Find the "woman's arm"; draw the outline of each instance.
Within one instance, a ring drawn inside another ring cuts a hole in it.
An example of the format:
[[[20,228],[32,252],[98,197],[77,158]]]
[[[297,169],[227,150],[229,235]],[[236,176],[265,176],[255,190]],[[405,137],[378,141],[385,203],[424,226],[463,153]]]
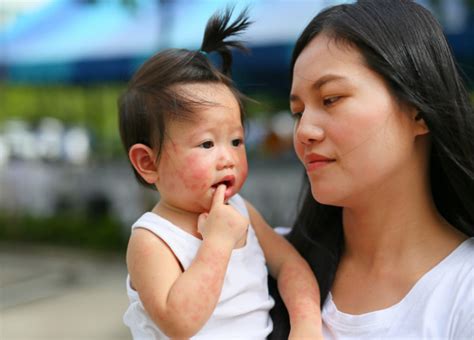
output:
[[[278,289],[288,311],[291,325],[290,338],[306,337],[311,338],[322,337],[322,332],[319,290],[317,282],[314,275],[307,263],[289,243],[282,237],[274,232],[272,228],[267,224],[263,218],[253,206],[247,202],[251,222],[264,253],[270,273],[278,281]]]

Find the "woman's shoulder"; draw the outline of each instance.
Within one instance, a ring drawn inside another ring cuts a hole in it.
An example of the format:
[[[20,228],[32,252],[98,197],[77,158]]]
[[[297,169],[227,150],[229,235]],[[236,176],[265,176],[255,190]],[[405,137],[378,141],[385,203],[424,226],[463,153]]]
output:
[[[453,262],[457,264],[460,270],[467,271],[465,272],[472,275],[470,276],[474,276],[474,271],[473,273],[474,265],[474,237],[471,237],[462,242],[453,252],[451,255],[453,258]]]
[[[464,247],[466,247],[467,251],[471,251],[469,252],[474,253],[474,237],[471,237],[467,239],[459,246]]]
[[[453,324],[451,338],[462,339],[467,338],[471,339],[474,335],[474,329],[472,326],[472,322],[474,315],[474,296],[473,292],[474,286],[474,237],[466,240],[453,252],[453,260],[452,270],[446,270],[445,274],[450,282],[445,282],[448,286],[450,283],[449,292],[447,285],[445,292],[448,297],[445,301],[447,307],[452,303],[452,322]]]
[[[431,306],[437,305],[442,310],[449,310],[456,311],[466,304],[472,307],[474,303],[474,297],[472,293],[472,288],[474,284],[474,237],[464,241],[444,259],[421,278],[413,288],[405,299],[406,305],[417,304],[422,300],[430,301]]]
[[[466,279],[472,283],[474,280],[474,237],[467,239],[460,244],[443,262],[444,276],[450,277],[453,279],[457,279],[460,283]]]
[[[444,295],[450,296],[450,300],[459,303],[459,305],[469,305],[474,309],[474,295],[471,293],[474,286],[474,238],[469,238],[459,245],[448,257],[444,262],[440,264],[441,269],[438,273],[440,279],[436,289],[442,291]]]

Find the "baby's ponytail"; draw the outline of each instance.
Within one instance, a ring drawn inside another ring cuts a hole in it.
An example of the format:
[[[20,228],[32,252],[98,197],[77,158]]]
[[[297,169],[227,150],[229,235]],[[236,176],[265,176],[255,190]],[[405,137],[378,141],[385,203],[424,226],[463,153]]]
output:
[[[218,52],[222,59],[222,68],[221,72],[227,76],[231,76],[232,55],[231,48],[235,48],[245,52],[249,51],[240,40],[225,40],[231,37],[239,35],[252,23],[249,19],[248,14],[248,10],[244,9],[234,21],[230,23],[233,11],[233,8],[229,7],[223,12],[214,14],[208,21],[201,46],[201,52],[209,53],[214,52]]]

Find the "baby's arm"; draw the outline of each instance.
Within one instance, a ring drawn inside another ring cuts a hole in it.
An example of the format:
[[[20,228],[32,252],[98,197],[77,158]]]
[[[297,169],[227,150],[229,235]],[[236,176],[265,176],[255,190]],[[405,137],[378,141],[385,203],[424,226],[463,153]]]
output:
[[[173,253],[163,241],[147,230],[136,228],[131,237],[127,253],[127,262],[132,284],[139,294],[145,309],[152,319],[167,336],[174,338],[185,338],[190,337],[197,333],[211,316],[218,301],[221,291],[229,259],[234,246],[245,234],[249,221],[233,208],[224,204],[224,198],[225,186],[220,186],[216,191],[210,212],[200,219],[203,240],[196,256],[189,268],[183,272]]]
[[[273,231],[256,209],[252,205],[247,202],[251,223],[255,230],[257,237],[265,255],[270,274],[277,279],[279,292],[284,302],[289,314],[291,327],[290,337],[295,339],[305,337],[313,339],[322,338],[322,326],[321,321],[319,288],[313,273],[309,266],[288,241]]]

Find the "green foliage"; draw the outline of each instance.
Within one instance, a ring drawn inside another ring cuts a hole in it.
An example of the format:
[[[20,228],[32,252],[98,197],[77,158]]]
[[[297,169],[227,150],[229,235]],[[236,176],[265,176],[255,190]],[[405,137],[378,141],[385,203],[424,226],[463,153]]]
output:
[[[57,118],[68,126],[81,126],[87,129],[93,135],[95,152],[100,155],[116,155],[122,153],[119,139],[116,106],[118,95],[126,88],[124,84],[84,86],[64,86],[54,85],[32,86],[15,86],[2,84],[0,88],[0,127],[6,120],[19,119],[35,124],[45,117]]]
[[[26,242],[72,246],[97,250],[125,251],[127,239],[123,232],[122,225],[117,221],[112,218],[106,216],[93,218],[75,214],[63,214],[42,218],[23,215],[14,216],[6,214],[0,214],[0,240],[5,241]]]
[[[248,100],[244,101],[248,117],[264,117],[283,110],[289,110],[289,104],[287,96],[276,95],[272,93],[266,92],[261,92],[255,93],[248,94]]]
[[[55,85],[32,86],[6,85],[0,83],[0,128],[7,120],[18,119],[26,121],[34,125],[43,118],[50,117],[58,119],[68,126],[81,126],[87,129],[93,136],[93,148],[95,157],[104,158],[124,157],[118,130],[117,111],[117,99],[125,88],[126,84],[108,84],[88,86],[75,86],[69,85],[65,86]],[[287,96],[276,96],[270,93],[261,92],[250,95],[251,100],[246,102],[248,117],[265,116],[288,108]]]

